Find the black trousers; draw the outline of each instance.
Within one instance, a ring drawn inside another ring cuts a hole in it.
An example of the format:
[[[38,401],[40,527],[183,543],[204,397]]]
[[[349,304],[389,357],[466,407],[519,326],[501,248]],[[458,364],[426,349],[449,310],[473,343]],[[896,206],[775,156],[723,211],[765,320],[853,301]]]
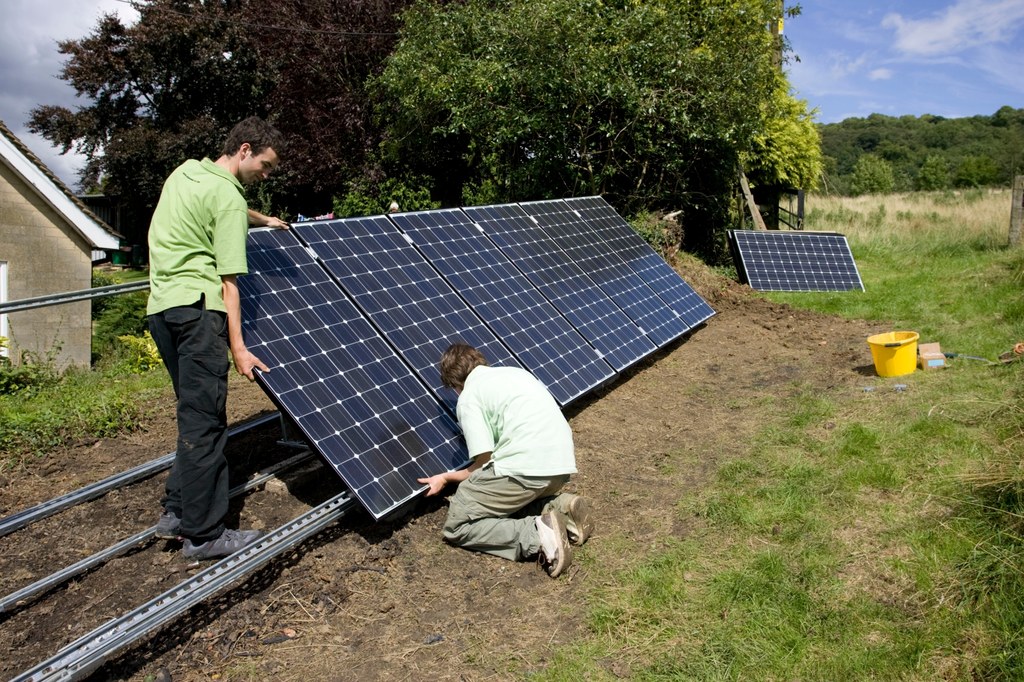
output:
[[[202,299],[194,305],[173,308],[148,317],[150,331],[172,380],[177,402],[178,439],[176,456],[167,481],[164,508],[179,513],[181,518],[181,534],[198,544],[220,536],[224,528],[223,520],[228,510],[228,467],[224,452],[227,436],[226,398],[229,367],[226,316],[223,312],[206,310]]]

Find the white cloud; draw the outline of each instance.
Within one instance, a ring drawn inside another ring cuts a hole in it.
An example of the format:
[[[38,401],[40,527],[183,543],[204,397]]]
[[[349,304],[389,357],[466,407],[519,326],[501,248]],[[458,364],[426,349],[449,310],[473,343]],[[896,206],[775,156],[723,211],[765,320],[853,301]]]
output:
[[[894,73],[891,69],[885,68],[877,68],[869,72],[868,77],[871,81],[884,80],[888,80],[893,77]]]
[[[881,24],[883,28],[892,29],[895,33],[895,49],[911,56],[936,56],[958,52],[981,46],[1009,42],[1024,25],[1024,3],[1020,0],[958,0],[940,12],[924,19],[908,19],[896,13],[886,15]]]
[[[95,0],[89,3],[78,0],[3,0],[3,21],[0,25],[0,81],[4,84],[0,96],[0,119],[48,166],[63,180],[71,186],[76,182],[76,169],[82,165],[83,159],[73,153],[62,156],[44,139],[28,132],[26,125],[30,110],[39,105],[57,105],[72,108],[86,103],[76,98],[74,90],[58,77],[66,57],[58,52],[57,42],[67,39],[87,38],[104,14],[117,14],[126,23],[133,23],[139,15],[130,5],[120,0]]]

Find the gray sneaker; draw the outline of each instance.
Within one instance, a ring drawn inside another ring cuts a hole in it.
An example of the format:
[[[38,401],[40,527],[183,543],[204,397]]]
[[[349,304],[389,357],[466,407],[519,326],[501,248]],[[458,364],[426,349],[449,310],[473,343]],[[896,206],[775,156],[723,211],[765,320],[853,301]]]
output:
[[[536,524],[541,546],[538,556],[538,562],[552,578],[559,576],[570,564],[572,560],[572,549],[569,543],[563,515],[557,512],[547,512],[536,518]]]
[[[575,545],[583,545],[593,532],[594,524],[589,500],[580,496],[572,495],[572,499],[568,506],[566,527],[570,542]]]
[[[175,540],[180,538],[180,529],[181,519],[179,515],[170,510],[164,510],[159,519],[155,529],[155,537],[163,539]]]
[[[225,529],[220,536],[212,540],[196,545],[189,539],[185,539],[182,550],[182,555],[189,559],[202,560],[226,557],[240,550],[258,539],[261,535],[261,531],[255,530],[243,530]]]

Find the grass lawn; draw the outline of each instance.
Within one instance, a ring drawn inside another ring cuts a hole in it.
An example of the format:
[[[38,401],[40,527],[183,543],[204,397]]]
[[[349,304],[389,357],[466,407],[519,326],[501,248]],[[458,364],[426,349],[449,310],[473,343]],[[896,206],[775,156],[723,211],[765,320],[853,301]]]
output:
[[[947,370],[918,374],[899,411],[869,395],[852,400],[803,391],[780,399],[745,456],[718,469],[715,484],[683,497],[678,514],[703,518],[704,528],[608,580],[590,596],[589,637],[566,650],[540,680],[610,679],[597,661],[631,659],[631,680],[680,680],[1024,679],[1024,582],[1021,569],[1021,439],[1020,367],[964,360]],[[920,331],[922,341],[939,341],[945,351],[993,359],[1023,339],[1021,286],[1024,252],[1006,249],[1010,202],[1008,190],[850,198],[809,197],[807,230],[835,230],[849,237],[867,292],[764,294],[772,300],[837,315],[880,321],[883,329]],[[826,438],[817,427],[825,419],[838,425]]]

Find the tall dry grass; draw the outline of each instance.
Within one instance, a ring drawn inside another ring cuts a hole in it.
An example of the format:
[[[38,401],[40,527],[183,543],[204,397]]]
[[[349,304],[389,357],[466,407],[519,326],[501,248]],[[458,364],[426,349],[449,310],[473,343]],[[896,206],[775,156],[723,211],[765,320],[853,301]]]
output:
[[[1012,193],[1010,189],[973,189],[957,191],[900,193],[885,195],[865,195],[857,197],[846,197],[812,194],[807,197],[806,228],[810,230],[829,230],[841,232],[849,238],[866,242],[883,238],[889,241],[939,242],[967,240],[992,247],[1004,246],[1008,240]]]

